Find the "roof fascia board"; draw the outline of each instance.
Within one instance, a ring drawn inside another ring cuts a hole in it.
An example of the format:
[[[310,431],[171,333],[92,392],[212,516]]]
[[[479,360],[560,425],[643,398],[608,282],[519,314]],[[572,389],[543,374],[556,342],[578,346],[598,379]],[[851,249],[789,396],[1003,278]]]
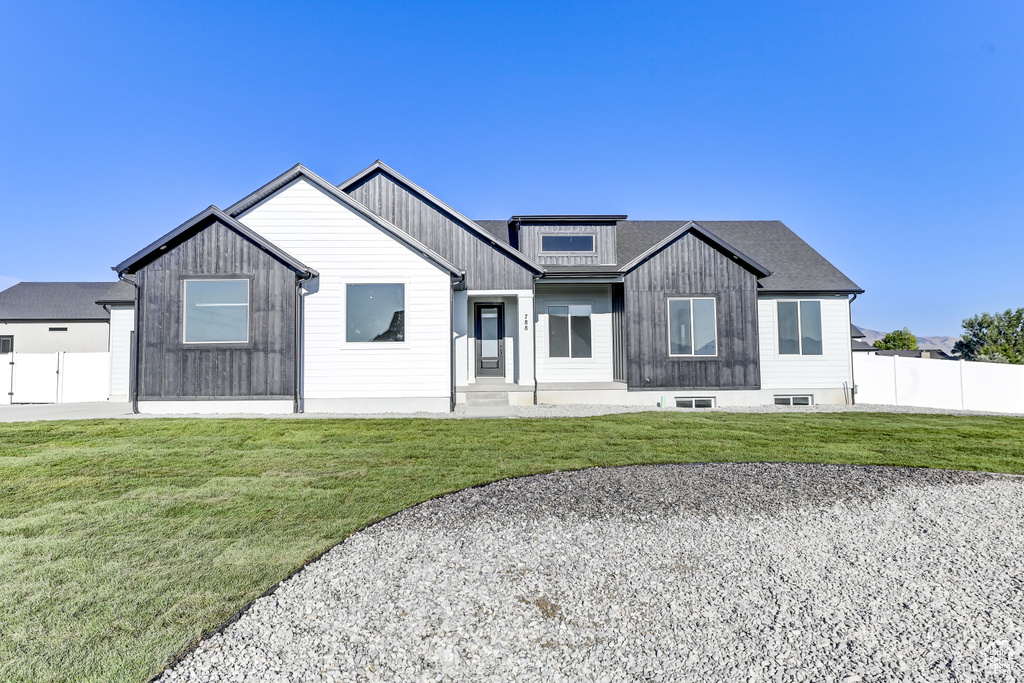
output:
[[[510,223],[559,223],[557,222],[582,223],[588,221],[592,221],[596,223],[603,223],[623,221],[628,219],[628,215],[517,215],[512,217],[506,222]]]
[[[393,224],[374,213],[370,209],[301,164],[295,166],[230,207],[225,211],[233,216],[240,217],[302,177],[333,199],[350,209],[379,229],[388,234],[453,276],[464,277],[465,272]]]
[[[338,187],[343,193],[346,189],[359,182],[371,174],[378,171],[385,173],[408,187],[428,201],[438,206],[461,222],[478,237],[497,249],[505,252],[510,256],[526,265],[537,273],[546,273],[546,268],[534,261],[518,250],[497,240],[489,233],[473,221],[378,159],[368,167],[351,178],[342,183]]]
[[[729,244],[710,231],[693,221],[689,221],[625,265],[619,270],[624,274],[628,273],[681,237],[688,232],[693,232],[699,235],[721,250],[732,256],[760,278],[771,276],[771,271]]]
[[[553,284],[598,284],[621,283],[624,277],[622,274],[612,273],[600,273],[596,274],[580,273],[573,273],[571,274],[550,274],[538,280],[538,285]]]
[[[218,221],[297,273],[311,277],[316,277],[318,273],[216,207],[211,206],[206,209],[138,252],[112,269],[119,273],[129,271],[151,255],[179,237],[207,221]]]
[[[853,294],[862,294],[866,291],[862,289],[826,290],[815,289],[803,290],[796,290],[792,289],[784,290],[778,290],[767,288],[758,288],[758,295],[766,295],[807,296],[847,296]]]

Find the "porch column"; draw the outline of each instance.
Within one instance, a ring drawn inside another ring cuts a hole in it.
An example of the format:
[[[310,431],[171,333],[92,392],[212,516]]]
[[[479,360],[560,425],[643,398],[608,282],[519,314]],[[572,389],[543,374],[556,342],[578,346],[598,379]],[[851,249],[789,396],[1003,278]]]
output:
[[[453,296],[453,351],[454,355],[453,360],[456,386],[466,386],[469,382],[468,375],[468,291],[454,291]]]
[[[535,344],[534,298],[532,292],[528,295],[518,295],[517,327],[519,342],[518,346],[519,358],[519,373],[518,384],[524,386],[534,386],[536,382],[535,355]]]

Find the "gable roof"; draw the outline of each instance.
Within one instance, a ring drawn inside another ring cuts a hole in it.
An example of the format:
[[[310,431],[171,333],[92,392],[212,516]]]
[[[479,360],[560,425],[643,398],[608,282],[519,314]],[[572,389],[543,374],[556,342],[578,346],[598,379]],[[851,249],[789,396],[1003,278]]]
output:
[[[113,268],[118,273],[134,273],[157,258],[168,248],[172,248],[182,243],[214,223],[219,222],[242,237],[298,274],[314,278],[318,273],[216,207],[212,205],[205,210],[169,232]]]
[[[30,321],[60,320],[103,321],[109,320],[109,314],[99,302],[108,302],[134,301],[134,288],[125,282],[22,282],[0,292],[0,320],[11,321],[15,320]]]
[[[453,276],[464,277],[465,272],[440,255],[393,224],[376,214],[367,207],[299,163],[292,168],[226,209],[225,213],[232,217],[237,218],[300,178],[304,179],[378,228],[391,236]]]
[[[548,266],[549,273],[574,272],[617,273],[626,265],[691,222],[702,228],[704,234],[712,234],[722,243],[739,252],[772,274],[758,278],[762,293],[788,293],[814,292],[843,294],[862,293],[862,289],[780,221],[697,221],[675,220],[625,220],[617,222],[616,235],[616,264],[611,266]],[[496,238],[507,242],[509,238],[507,220],[478,220],[477,224]]]
[[[634,269],[687,233],[692,233],[700,236],[717,248],[739,262],[760,278],[766,278],[772,274],[769,270],[697,223],[690,221],[677,229],[625,264],[620,267],[620,272],[627,273]]]
[[[544,273],[547,269],[510,245],[506,234],[503,238],[482,227],[398,172],[378,159],[372,164],[347,180],[337,186],[343,193],[372,174],[380,172],[390,176],[394,180],[404,185],[455,219],[472,233],[481,238],[488,244],[523,264],[538,274]]]

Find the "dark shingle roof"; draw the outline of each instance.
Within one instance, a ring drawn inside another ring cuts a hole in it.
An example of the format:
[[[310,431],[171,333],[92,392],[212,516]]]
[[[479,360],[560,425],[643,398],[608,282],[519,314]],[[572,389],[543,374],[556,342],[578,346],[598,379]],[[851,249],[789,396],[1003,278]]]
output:
[[[0,320],[109,320],[109,313],[96,301],[132,301],[134,297],[134,286],[120,282],[22,282],[0,292]]]
[[[698,225],[770,270],[773,274],[759,280],[764,292],[861,292],[861,288],[853,282],[784,224],[780,221],[696,221]],[[689,222],[685,220],[624,220],[617,223],[617,263],[616,267],[547,266],[549,273],[570,272],[613,272],[628,263]],[[502,241],[508,243],[507,221],[477,220],[477,224]]]

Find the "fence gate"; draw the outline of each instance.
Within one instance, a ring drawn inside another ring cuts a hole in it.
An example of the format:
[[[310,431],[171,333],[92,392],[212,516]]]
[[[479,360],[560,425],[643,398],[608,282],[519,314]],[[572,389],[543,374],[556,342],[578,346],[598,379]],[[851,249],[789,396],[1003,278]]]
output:
[[[13,353],[13,370],[11,403],[56,403],[58,399],[59,367],[59,353],[47,353],[35,354]]]

